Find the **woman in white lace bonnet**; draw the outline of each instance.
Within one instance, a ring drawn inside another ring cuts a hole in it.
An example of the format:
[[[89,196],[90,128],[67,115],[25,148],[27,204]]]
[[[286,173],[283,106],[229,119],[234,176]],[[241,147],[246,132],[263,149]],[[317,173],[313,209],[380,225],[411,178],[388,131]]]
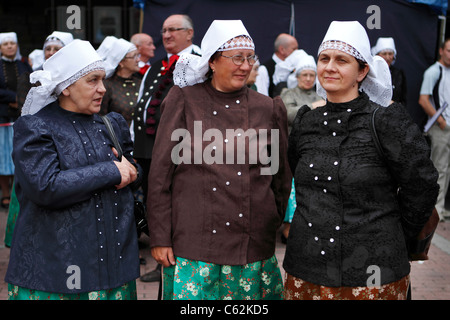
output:
[[[119,113],[108,114],[124,153],[120,160],[103,121],[98,114],[105,91],[103,84],[105,73],[104,63],[89,42],[77,39],[60,49],[44,63],[43,70],[36,71],[29,76],[32,82],[40,81],[40,85],[31,89],[22,110],[22,116],[15,122],[13,158],[15,165],[15,189],[20,205],[13,236],[9,264],[5,279],[8,284],[9,299],[136,299],[135,279],[139,276],[139,257],[134,214],[133,186],[138,183],[139,166],[135,165],[132,156],[132,142],[126,121]],[[75,271],[74,278],[69,277]]]
[[[362,25],[355,21],[334,21],[330,25],[318,52],[317,73],[317,93],[327,100],[325,106],[312,110],[306,106],[300,108],[294,121],[289,139],[289,164],[294,175],[296,189],[297,207],[290,229],[283,266],[286,271],[285,299],[406,299],[408,295],[410,265],[405,241],[417,235],[431,214],[438,193],[437,172],[429,158],[430,150],[420,130],[400,104],[391,103],[392,90],[388,65],[380,56],[371,57],[369,38]],[[370,129],[372,112],[377,109],[375,125],[387,162],[378,154]]]
[[[215,20],[208,29],[201,43],[202,57],[182,53],[174,70],[174,85],[162,104],[162,114],[155,143],[149,179],[148,207],[152,254],[156,261],[163,265],[163,299],[281,299],[282,283],[275,253],[276,233],[284,217],[290,189],[291,175],[287,166],[287,120],[286,111],[280,97],[273,99],[248,88],[246,83],[253,65],[256,61],[253,41],[240,20]],[[248,140],[257,141],[261,150],[271,149],[272,155],[279,154],[279,165],[274,172],[266,175],[261,173],[276,160],[264,165],[258,157],[257,150],[248,147]],[[260,130],[267,132],[270,137],[278,133],[279,139],[264,139]],[[196,158],[192,164],[190,153]],[[257,160],[251,163],[250,158]]]

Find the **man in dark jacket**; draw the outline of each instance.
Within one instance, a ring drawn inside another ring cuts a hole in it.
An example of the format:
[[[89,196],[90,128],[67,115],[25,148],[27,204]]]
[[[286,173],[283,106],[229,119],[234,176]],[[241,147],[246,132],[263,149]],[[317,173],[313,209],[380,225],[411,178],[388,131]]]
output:
[[[259,67],[258,72],[259,73],[256,81],[256,85],[260,93],[273,97],[274,93],[275,86],[273,82],[273,76],[275,69],[275,65],[281,61],[283,61],[294,51],[298,49],[298,43],[295,37],[285,33],[280,33],[282,34],[278,35],[274,43],[274,48],[275,52],[269,60],[265,62]]]
[[[170,16],[164,21],[161,32],[164,47],[167,53],[166,57],[152,64],[143,77],[131,128],[132,136],[134,133],[134,147],[133,156],[143,169],[143,180],[142,184],[144,195],[144,203],[146,203],[148,186],[148,175],[150,168],[153,147],[161,114],[160,109],[160,105],[172,86],[173,86],[173,70],[179,55],[183,52],[193,53],[197,53],[192,41],[194,36],[194,32],[192,20],[186,15],[175,14]],[[160,277],[160,264],[157,269],[142,276],[141,280],[145,282],[158,281]]]

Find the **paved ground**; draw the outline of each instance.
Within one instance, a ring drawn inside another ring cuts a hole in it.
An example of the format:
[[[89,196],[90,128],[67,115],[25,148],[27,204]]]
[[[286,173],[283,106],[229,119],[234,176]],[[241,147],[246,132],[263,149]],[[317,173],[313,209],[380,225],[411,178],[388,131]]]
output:
[[[444,222],[439,225],[429,253],[431,259],[423,262],[413,262],[411,274],[412,284],[412,300],[450,300],[450,222]],[[5,248],[4,241],[5,226],[8,212],[4,209],[0,209],[0,300],[7,300],[7,286],[4,280],[5,273],[8,265],[9,253],[9,248]],[[156,300],[158,295],[158,283],[145,283],[137,279],[138,300]],[[140,239],[141,245],[141,256],[146,259],[147,263],[141,266],[141,275],[154,269],[156,265],[154,261],[150,256],[148,245],[148,238],[144,236]],[[283,260],[285,249],[285,245],[280,242],[277,245],[276,253],[280,266]],[[284,272],[282,268],[283,276]]]

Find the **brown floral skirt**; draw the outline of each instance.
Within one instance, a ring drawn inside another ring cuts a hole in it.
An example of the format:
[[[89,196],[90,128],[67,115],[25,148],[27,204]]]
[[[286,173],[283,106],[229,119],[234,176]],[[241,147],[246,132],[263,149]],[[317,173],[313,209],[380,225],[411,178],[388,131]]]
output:
[[[286,273],[284,296],[285,300],[407,300],[407,293],[410,281],[410,276],[408,275],[398,281],[390,283],[377,287],[327,287],[310,283],[295,277]]]

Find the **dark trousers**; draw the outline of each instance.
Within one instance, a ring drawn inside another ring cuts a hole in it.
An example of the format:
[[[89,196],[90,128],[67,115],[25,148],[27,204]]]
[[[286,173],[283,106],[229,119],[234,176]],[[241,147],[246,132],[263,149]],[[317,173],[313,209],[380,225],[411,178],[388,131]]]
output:
[[[148,188],[148,179],[150,168],[151,163],[151,159],[138,158],[134,158],[142,168],[143,172],[143,177],[141,186],[143,191],[143,202],[145,206],[147,204]]]

